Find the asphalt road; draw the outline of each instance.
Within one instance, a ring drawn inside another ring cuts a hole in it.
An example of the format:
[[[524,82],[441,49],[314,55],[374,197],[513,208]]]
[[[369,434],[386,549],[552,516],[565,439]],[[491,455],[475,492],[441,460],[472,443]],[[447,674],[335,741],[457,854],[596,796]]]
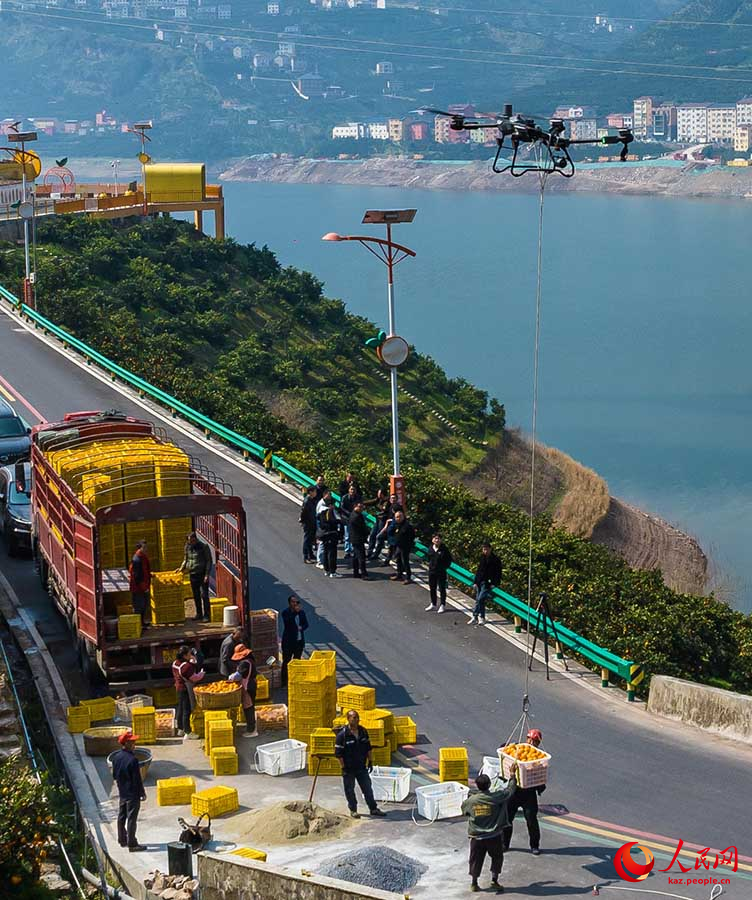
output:
[[[472,761],[494,753],[518,720],[525,683],[524,657],[518,650],[490,631],[466,627],[466,616],[453,611],[440,617],[424,611],[428,595],[421,588],[388,582],[389,569],[377,567],[373,581],[332,580],[302,562],[296,505],[273,489],[178,433],[175,441],[200,456],[243,497],[248,515],[253,606],[283,608],[290,591],[302,596],[311,620],[310,640],[320,647],[336,647],[340,671],[347,679],[376,686],[379,704],[398,708],[414,717],[426,742],[421,748],[435,760],[440,746],[468,745]],[[555,674],[547,683],[538,665],[530,680],[531,713],[555,762],[545,802],[565,805],[571,812],[618,825],[621,831],[652,833],[716,848],[738,845],[740,854],[751,855],[752,846],[746,834],[752,807],[751,752],[714,738],[696,736],[687,729],[653,720],[642,708],[609,702]],[[116,408],[148,419],[143,409],[36,339],[3,314],[0,318],[0,375],[49,421],[73,410]],[[48,603],[33,575],[31,562],[13,562],[0,552],[0,568],[39,619]],[[33,415],[15,403],[28,420]]]

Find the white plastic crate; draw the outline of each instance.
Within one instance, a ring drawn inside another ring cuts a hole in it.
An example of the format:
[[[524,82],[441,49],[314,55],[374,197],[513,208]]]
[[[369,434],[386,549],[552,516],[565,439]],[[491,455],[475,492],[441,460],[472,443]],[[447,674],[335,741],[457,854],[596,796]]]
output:
[[[305,769],[307,765],[307,745],[303,742],[293,739],[286,739],[257,746],[254,759],[257,772],[277,776]]]
[[[469,787],[456,782],[450,781],[416,788],[415,793],[418,814],[432,821],[462,816],[461,806],[469,794]]]
[[[140,707],[153,706],[154,702],[152,697],[147,695],[136,695],[124,697],[116,700],[116,720],[125,723],[132,723],[132,717],[131,710],[135,707]]]
[[[484,756],[482,764],[478,774],[485,774],[493,781],[494,778],[500,777],[501,769],[501,764],[498,757]]]
[[[371,780],[374,796],[377,801],[386,801],[397,802],[402,801],[409,795],[411,786],[411,770],[407,768],[374,766],[371,776]]]
[[[510,778],[511,765],[516,762],[518,766],[517,779],[518,786],[522,788],[530,788],[546,784],[551,756],[539,748],[534,748],[544,755],[542,759],[529,761],[520,761],[504,752],[504,748],[500,747],[497,752],[502,768],[502,777],[507,780]]]

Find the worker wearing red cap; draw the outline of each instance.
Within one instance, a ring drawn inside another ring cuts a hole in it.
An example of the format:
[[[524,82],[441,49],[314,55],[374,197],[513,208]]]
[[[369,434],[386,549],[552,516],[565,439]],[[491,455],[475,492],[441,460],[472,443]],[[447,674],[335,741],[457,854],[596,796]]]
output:
[[[135,746],[139,736],[128,730],[118,738],[122,749],[113,756],[113,778],[117,784],[119,795],[119,809],[117,823],[119,844],[132,852],[144,851],[146,847],[138,843],[136,835],[137,819],[141,803],[146,800],[140,769],[139,761],[135,754]]]
[[[508,802],[508,810],[509,824],[504,830],[503,838],[504,842],[504,852],[509,851],[513,830],[513,822],[518,810],[522,808],[527,825],[531,852],[534,856],[540,854],[540,829],[537,818],[538,812],[538,797],[545,789],[545,785],[540,785],[532,788],[522,788],[518,787]],[[526,741],[538,748],[542,740],[542,733],[538,728],[533,728],[528,731]]]

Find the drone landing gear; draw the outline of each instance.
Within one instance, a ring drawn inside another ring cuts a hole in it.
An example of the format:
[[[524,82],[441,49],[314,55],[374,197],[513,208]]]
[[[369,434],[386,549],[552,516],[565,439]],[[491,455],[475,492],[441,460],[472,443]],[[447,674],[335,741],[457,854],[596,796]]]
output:
[[[497,151],[491,169],[498,174],[508,172],[514,177],[520,177],[529,172],[537,172],[546,175],[557,173],[566,178],[572,177],[575,172],[575,167],[567,148],[559,146],[555,147],[547,143],[542,144],[544,149],[539,160],[531,161],[518,161],[519,140],[512,140],[513,155],[511,161],[501,160],[501,154],[504,147],[504,138],[497,138]],[[505,165],[499,165],[500,159]]]

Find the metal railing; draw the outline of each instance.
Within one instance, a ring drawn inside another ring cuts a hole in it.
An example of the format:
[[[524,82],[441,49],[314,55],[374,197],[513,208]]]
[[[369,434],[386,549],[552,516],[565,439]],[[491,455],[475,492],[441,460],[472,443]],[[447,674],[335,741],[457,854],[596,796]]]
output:
[[[0,284],[0,295],[37,326],[54,336],[64,344],[108,372],[114,380],[119,380],[134,388],[143,396],[149,396],[178,416],[200,428],[207,437],[215,437],[240,450],[245,458],[254,457],[286,479],[305,488],[316,483],[313,478],[297,469],[277,454],[195,410],[176,398],[123,368],[23,303]],[[562,624],[547,618],[546,623],[549,635],[555,630],[560,644],[597,666],[601,671],[601,685],[607,687],[611,675],[626,682],[628,699],[634,700],[634,686],[643,676],[641,667],[595,644]],[[518,630],[524,622],[533,629],[538,625],[538,613],[525,602],[496,587],[491,599],[495,605],[513,618]],[[449,576],[464,587],[470,587],[474,581],[473,573],[455,563],[448,568]],[[427,556],[428,548],[420,542],[415,543],[415,554],[422,558]],[[371,525],[375,520],[371,514],[365,514]]]

